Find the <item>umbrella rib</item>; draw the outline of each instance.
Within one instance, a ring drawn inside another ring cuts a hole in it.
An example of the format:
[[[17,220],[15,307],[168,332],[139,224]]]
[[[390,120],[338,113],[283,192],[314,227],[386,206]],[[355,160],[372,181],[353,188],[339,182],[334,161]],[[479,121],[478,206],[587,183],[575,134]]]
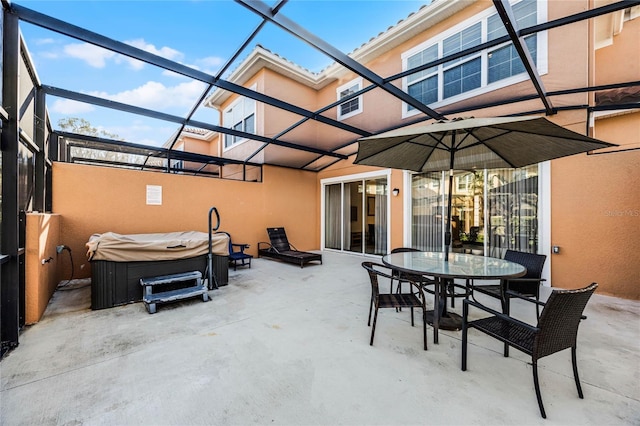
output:
[[[504,129],[499,129],[505,132],[488,138],[486,138],[481,141],[479,137],[477,142],[466,147],[468,148],[479,145],[483,145],[501,159],[512,168],[518,168],[514,164],[498,152],[497,152],[488,145],[487,146],[486,142],[496,138],[501,137],[513,132],[512,130]],[[472,134],[474,130],[470,130],[467,135]]]
[[[448,150],[446,146],[442,141],[443,138],[444,140],[445,134],[444,136],[443,134],[441,138],[436,138],[432,133],[426,134],[433,139],[436,143],[436,145],[430,146],[432,145],[428,145],[420,144],[423,146],[429,146],[432,148],[430,153],[425,158],[421,165],[419,170],[422,170],[425,166],[429,160],[435,149]],[[444,148],[440,147],[440,145],[444,146]]]

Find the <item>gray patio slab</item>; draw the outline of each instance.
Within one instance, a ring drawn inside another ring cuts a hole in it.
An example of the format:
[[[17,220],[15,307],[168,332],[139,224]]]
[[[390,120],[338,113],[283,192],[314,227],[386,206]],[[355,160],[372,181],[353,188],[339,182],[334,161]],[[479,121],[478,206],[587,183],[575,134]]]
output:
[[[580,425],[640,424],[640,303],[596,294],[591,300],[579,332],[578,362],[585,399],[578,399],[568,350],[539,361],[541,387],[548,419],[540,418],[527,356],[513,349],[509,358],[502,357],[502,344],[475,331],[470,332],[468,371],[460,371],[461,339],[460,331],[440,331],[440,344],[433,344],[432,328],[428,327],[428,351],[422,351],[421,326],[411,327],[409,311],[380,310],[374,345],[369,347],[370,329],[367,325],[370,295],[369,278],[359,263],[370,258],[324,251],[322,265],[297,266],[266,259],[253,259],[252,268],[230,271],[229,285],[209,292],[212,300],[204,303],[200,298],[159,306],[157,314],[149,315],[141,302],[99,311],[91,311],[89,280],[77,280],[55,293],[41,322],[22,331],[20,345],[0,362],[0,425],[68,424],[109,425],[236,425],[259,424],[309,425],[411,425],[434,424],[497,425],[501,424]],[[536,313],[524,302],[514,301],[513,315],[532,322]],[[461,302],[457,301],[455,311],[461,311]]]

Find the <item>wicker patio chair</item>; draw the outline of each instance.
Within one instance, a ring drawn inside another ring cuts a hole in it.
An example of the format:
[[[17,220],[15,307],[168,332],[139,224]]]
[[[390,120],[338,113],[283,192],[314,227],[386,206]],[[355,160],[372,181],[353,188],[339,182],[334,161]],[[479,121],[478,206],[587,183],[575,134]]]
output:
[[[470,285],[471,294],[476,291],[481,293],[499,299],[501,301],[503,313],[509,315],[510,311],[510,296],[507,290],[517,293],[522,296],[534,297],[537,302],[539,302],[540,292],[540,284],[545,280],[541,277],[546,257],[545,255],[507,250],[503,259],[523,265],[527,271],[523,277],[501,280],[500,284],[492,284],[488,285],[476,284],[472,281]],[[536,317],[540,317],[540,308],[541,304],[536,302]]]
[[[579,397],[584,398],[579,379],[576,355],[576,345],[578,328],[585,306],[597,287],[596,282],[586,287],[576,290],[554,290],[547,301],[535,327],[489,308],[469,299],[463,300],[462,351],[462,370],[467,371],[467,355],[468,329],[474,328],[511,346],[531,356],[532,360],[534,385],[541,416],[546,418],[539,385],[537,364],[539,359],[563,350],[570,348],[571,352],[574,377]],[[493,315],[488,317],[471,321],[468,318],[470,305]],[[510,297],[520,297],[517,293],[511,292]],[[535,303],[531,298],[522,297],[522,299]]]
[[[396,275],[400,281],[404,281],[411,280],[419,284],[425,292],[435,295],[436,293],[436,285],[437,283],[435,278],[423,275],[411,274],[404,272],[398,271],[394,269],[394,275]],[[467,286],[455,283],[453,279],[448,279],[443,282],[444,289],[447,293],[447,297],[451,298],[451,306],[455,308],[455,298],[465,297],[469,294]],[[400,247],[398,248],[392,249],[391,253],[418,252],[422,251],[417,249],[408,247]],[[439,306],[438,297],[435,297],[434,306]],[[460,289],[460,292],[456,292],[456,289]]]
[[[424,290],[434,295],[435,291],[431,289],[428,289],[428,286],[435,286],[435,282],[434,278],[422,275],[406,273],[392,268],[392,275],[399,281],[398,288],[401,292],[402,283],[412,281],[420,285]],[[420,250],[414,248],[408,247],[399,247],[391,250],[391,254],[397,253],[416,252],[420,252]],[[389,284],[393,287],[393,281]]]
[[[410,284],[409,291],[401,292],[391,288],[389,293],[380,293],[380,279],[387,279],[392,283],[397,279],[393,274],[391,269],[383,265],[371,262],[363,262],[362,265],[368,272],[372,289],[368,322],[368,326],[372,326],[370,345],[373,345],[378,313],[378,309],[389,308],[411,308],[411,325],[414,326],[414,308],[421,308],[422,314],[424,350],[427,350],[426,310],[424,294],[419,284],[410,280],[403,281]],[[373,312],[373,324],[371,324],[371,318]]]

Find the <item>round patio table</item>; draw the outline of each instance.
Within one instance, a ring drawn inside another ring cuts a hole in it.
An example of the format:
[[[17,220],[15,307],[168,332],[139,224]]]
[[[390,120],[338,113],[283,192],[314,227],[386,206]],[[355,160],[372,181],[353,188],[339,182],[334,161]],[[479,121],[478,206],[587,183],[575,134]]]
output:
[[[435,297],[435,307],[440,306],[441,315],[437,315],[435,310],[427,313],[427,318],[434,327],[434,342],[438,344],[438,329],[460,330],[462,321],[460,315],[447,311],[445,284],[444,279],[464,279],[467,286],[469,279],[503,279],[520,277],[526,274],[526,268],[520,264],[502,259],[461,253],[449,253],[448,261],[445,261],[443,252],[403,252],[384,255],[381,262],[394,269],[410,274],[434,277],[436,282]]]

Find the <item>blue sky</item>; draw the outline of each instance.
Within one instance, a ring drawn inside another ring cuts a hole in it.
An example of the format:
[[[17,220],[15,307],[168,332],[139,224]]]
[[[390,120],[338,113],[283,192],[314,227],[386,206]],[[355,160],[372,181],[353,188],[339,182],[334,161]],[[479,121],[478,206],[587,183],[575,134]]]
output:
[[[229,0],[135,1],[37,1],[21,0],[14,3],[203,71],[214,75],[262,20],[241,5]],[[42,83],[185,117],[205,88],[204,84],[130,59],[62,35],[21,22],[22,32]],[[281,9],[280,13],[347,54],[415,11],[429,1],[393,0],[365,1],[291,0]],[[49,97],[47,105],[54,128],[61,117],[82,117],[95,127],[118,135],[127,141],[159,146],[179,127],[174,124]],[[231,72],[257,43],[285,58],[316,73],[331,64],[331,59],[272,24],[268,23],[231,68]],[[215,110],[200,107],[193,119],[218,124]]]

